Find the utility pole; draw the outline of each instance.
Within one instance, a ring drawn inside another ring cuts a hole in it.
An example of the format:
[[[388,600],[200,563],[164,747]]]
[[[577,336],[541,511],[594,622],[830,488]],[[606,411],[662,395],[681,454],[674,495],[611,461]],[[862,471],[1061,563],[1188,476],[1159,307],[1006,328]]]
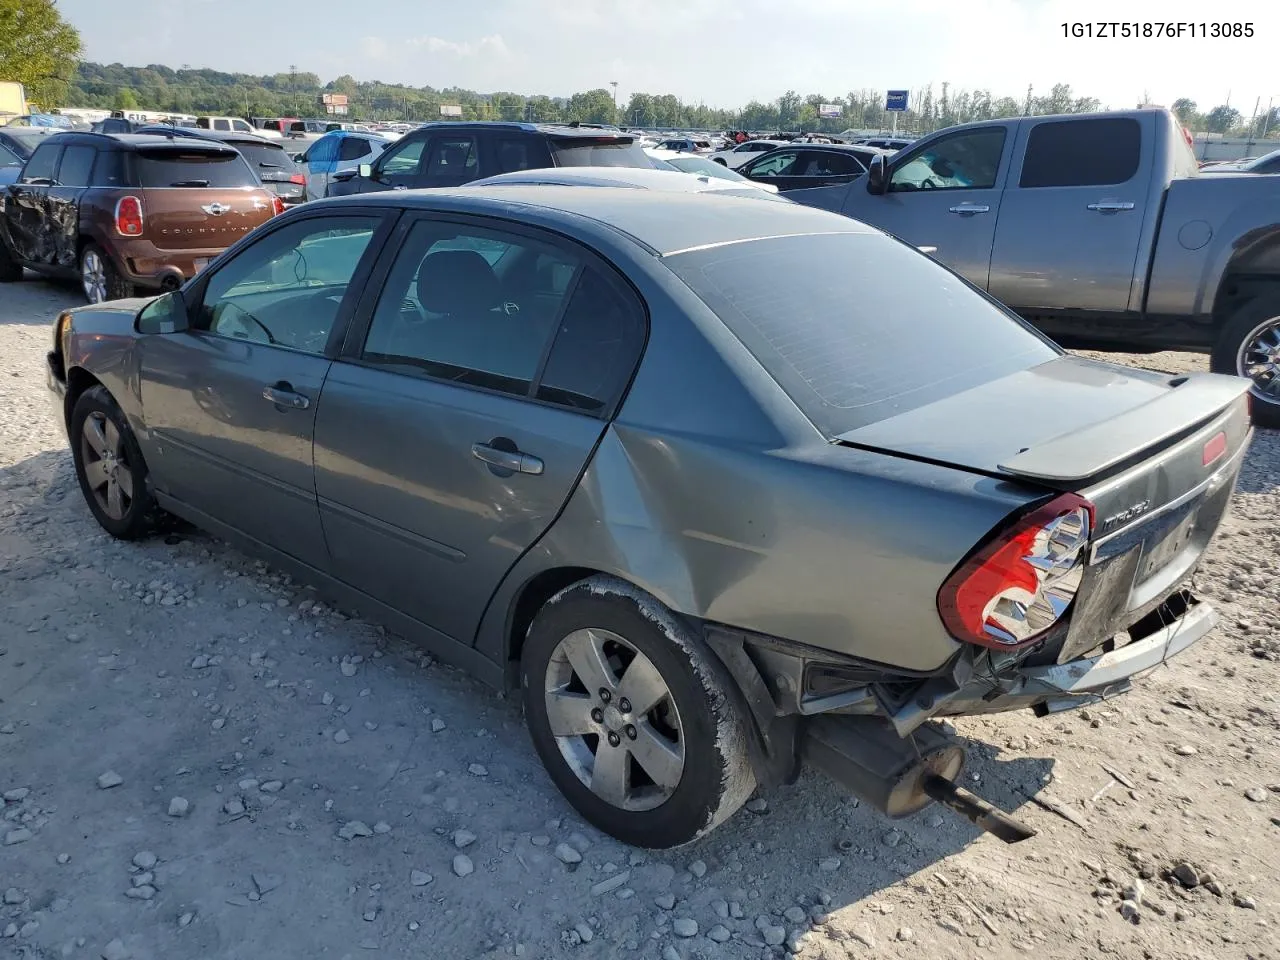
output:
[[[613,91],[614,118],[616,122],[617,116],[617,99],[618,81],[609,81]]]
[[[1027,92],[1026,105],[1024,111],[1024,115],[1030,115],[1031,107],[1033,86],[1029,83]]]
[[[293,111],[295,115],[298,113],[298,106],[297,87],[296,76],[297,66],[290,64],[291,87],[293,92]]]

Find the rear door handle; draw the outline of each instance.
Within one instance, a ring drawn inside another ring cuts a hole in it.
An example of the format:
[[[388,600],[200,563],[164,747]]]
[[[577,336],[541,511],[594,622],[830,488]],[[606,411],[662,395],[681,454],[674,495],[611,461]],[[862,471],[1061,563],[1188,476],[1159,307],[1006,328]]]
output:
[[[949,212],[955,214],[963,216],[970,216],[981,213],[987,213],[990,209],[989,205],[981,204],[963,204],[949,207]]]
[[[305,409],[309,407],[310,401],[307,397],[294,391],[288,383],[278,383],[272,386],[264,387],[262,394],[263,398],[275,404],[295,409]]]
[[[490,444],[477,442],[473,444],[471,449],[473,457],[494,467],[512,472],[533,475],[541,475],[544,470],[544,463],[540,458],[517,451],[511,451],[500,449]]]
[[[1088,204],[1088,209],[1092,211],[1104,213],[1112,213],[1133,210],[1135,207],[1135,203],[1131,201],[1106,200]]]

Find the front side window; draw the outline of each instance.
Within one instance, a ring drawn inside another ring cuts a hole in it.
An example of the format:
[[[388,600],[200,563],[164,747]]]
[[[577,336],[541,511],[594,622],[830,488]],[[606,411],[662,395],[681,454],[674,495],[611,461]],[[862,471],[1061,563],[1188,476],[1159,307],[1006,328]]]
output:
[[[316,354],[323,354],[351,284],[380,222],[374,217],[350,217],[307,218],[267,234],[212,274],[202,296],[200,309],[194,314],[192,326],[226,338],[270,345]]]
[[[21,182],[25,184],[47,184],[52,182],[60,149],[59,144],[43,144],[32,153],[23,171]]]
[[[798,152],[790,151],[785,151],[764,157],[752,163],[748,172],[749,176],[773,177],[793,175],[796,168],[799,156]]]
[[[1031,129],[1019,182],[1019,188],[1116,185],[1128,182],[1137,172],[1140,163],[1141,127],[1133,118],[1098,118],[1038,123]]]
[[[865,169],[855,155],[850,154],[821,151],[813,154],[810,162],[806,170],[806,175],[813,176],[855,176],[864,173]]]
[[[407,236],[384,285],[363,349],[362,360],[394,370],[528,397],[545,349],[555,331],[581,265],[575,255],[529,238],[486,229],[425,221],[417,223]]]
[[[427,143],[426,137],[399,144],[384,153],[380,161],[380,174],[388,176],[404,176],[416,174],[420,167],[422,155]]]
[[[895,163],[889,186],[889,192],[909,192],[928,189],[989,189],[995,186],[1006,135],[1004,127],[992,127],[967,131],[944,137],[921,148],[905,158],[901,164]]]
[[[58,182],[60,186],[77,187],[84,187],[89,185],[96,152],[93,147],[83,146],[68,146],[64,151],[58,169]]]

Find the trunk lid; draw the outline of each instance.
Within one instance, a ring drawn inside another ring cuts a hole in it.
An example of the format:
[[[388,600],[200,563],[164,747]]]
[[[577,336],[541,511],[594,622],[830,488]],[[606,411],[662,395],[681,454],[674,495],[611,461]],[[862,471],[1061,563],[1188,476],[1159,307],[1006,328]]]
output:
[[[272,217],[274,210],[270,195],[264,187],[238,187],[225,189],[203,188],[145,188],[141,191],[145,215],[145,234],[160,250],[209,249],[222,250]]]
[[[1247,380],[1211,374],[1172,376],[1064,356],[838,436],[838,442],[1032,484],[1046,489],[1077,492],[1096,506],[1087,566],[1066,638],[1057,655],[1063,663],[1108,640],[1154,610],[1193,572],[1226,512],[1250,437]]]

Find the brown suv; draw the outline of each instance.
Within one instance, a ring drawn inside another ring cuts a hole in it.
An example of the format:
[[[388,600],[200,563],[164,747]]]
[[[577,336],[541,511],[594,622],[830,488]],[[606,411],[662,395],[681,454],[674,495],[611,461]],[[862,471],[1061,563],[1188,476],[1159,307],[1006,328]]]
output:
[[[236,240],[284,209],[280,200],[265,189],[242,155],[233,148],[216,142],[159,136],[75,133],[51,135],[30,155],[16,183],[10,184],[0,200],[0,283],[20,280],[25,267],[44,274],[78,277],[90,302],[127,298],[137,289],[175,289]]]

